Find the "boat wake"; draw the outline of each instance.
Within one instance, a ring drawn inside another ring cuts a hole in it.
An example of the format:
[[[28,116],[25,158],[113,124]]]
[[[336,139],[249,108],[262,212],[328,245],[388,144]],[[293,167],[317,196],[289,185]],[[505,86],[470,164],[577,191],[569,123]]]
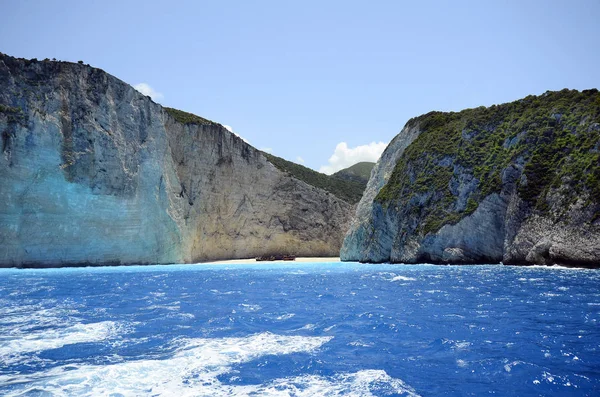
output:
[[[164,359],[143,359],[99,366],[70,364],[29,375],[0,376],[0,384],[5,385],[6,396],[18,396],[38,393],[59,396],[84,395],[103,395],[120,396],[124,395],[183,396],[246,396],[250,395],[273,396],[332,396],[353,395],[368,396],[373,395],[416,396],[415,391],[401,380],[390,377],[384,370],[363,370],[353,373],[335,374],[331,376],[305,375],[271,380],[263,384],[229,384],[221,380],[225,378],[234,381],[240,374],[233,366],[253,361],[263,356],[274,355],[311,354],[331,340],[331,336],[314,337],[298,336],[285,336],[264,332],[245,337],[181,339],[174,342],[172,355]]]

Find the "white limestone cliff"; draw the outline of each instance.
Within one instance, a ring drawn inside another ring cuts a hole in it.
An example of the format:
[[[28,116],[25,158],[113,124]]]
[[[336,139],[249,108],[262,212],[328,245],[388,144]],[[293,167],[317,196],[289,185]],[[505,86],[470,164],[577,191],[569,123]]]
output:
[[[0,166],[0,267],[180,263],[287,253],[304,256],[337,256],[353,209],[350,204],[278,170],[260,152],[218,124],[209,121],[185,124],[176,120],[169,112],[122,81],[96,68],[67,62],[31,61],[0,55],[0,133],[2,137]]]

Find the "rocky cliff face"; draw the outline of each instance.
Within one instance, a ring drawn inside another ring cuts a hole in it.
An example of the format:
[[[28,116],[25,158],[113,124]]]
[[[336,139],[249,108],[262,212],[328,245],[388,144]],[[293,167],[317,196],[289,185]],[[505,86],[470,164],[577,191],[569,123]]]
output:
[[[184,263],[226,258],[243,258],[276,253],[293,253],[297,255],[336,256],[351,215],[352,205],[322,190],[304,183],[277,169],[259,152],[218,124],[192,115],[163,108],[113,76],[92,67],[64,62],[30,61],[0,55],[0,132],[2,139],[0,168],[0,266],[51,266],[101,264]]]
[[[366,262],[431,263],[453,263],[558,264],[596,267],[600,264],[600,95],[597,90],[577,91],[562,90],[502,105],[450,113],[433,112],[411,120],[387,148],[374,170],[351,227],[345,238],[341,253],[342,260],[358,260]]]

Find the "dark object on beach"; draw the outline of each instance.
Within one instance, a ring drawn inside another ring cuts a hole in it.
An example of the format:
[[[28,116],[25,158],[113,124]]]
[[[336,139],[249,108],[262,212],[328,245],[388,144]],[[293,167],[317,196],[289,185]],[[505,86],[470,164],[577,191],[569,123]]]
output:
[[[269,256],[264,256],[256,257],[256,261],[274,261],[278,260],[289,261],[295,261],[296,257],[293,255],[273,255]]]

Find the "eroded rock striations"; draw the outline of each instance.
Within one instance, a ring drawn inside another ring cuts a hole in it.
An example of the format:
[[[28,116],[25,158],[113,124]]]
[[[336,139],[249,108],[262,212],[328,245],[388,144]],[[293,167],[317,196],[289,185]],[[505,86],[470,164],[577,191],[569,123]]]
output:
[[[0,168],[0,266],[52,266],[118,264],[182,263],[283,253],[318,256],[337,256],[352,213],[352,205],[329,193],[296,179],[272,165],[263,154],[218,124],[193,115],[160,106],[125,83],[101,70],[80,64],[17,59],[0,54],[0,132],[2,139]]]
[[[369,262],[477,264],[486,263],[600,266],[600,93],[594,89],[581,92],[569,90],[528,97],[512,103],[448,113],[433,112],[410,120],[389,145],[376,165],[341,250],[341,259]]]

